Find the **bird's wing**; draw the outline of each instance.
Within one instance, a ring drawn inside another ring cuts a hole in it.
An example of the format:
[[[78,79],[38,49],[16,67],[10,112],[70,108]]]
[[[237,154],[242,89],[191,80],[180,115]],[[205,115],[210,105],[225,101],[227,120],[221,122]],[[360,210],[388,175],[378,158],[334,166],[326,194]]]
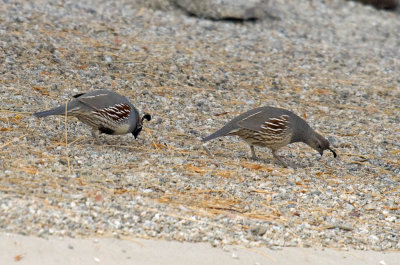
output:
[[[118,94],[107,91],[97,90],[99,91],[94,91],[81,95],[75,99],[77,100],[85,105],[94,109],[94,110],[98,110],[102,109],[119,104],[125,104],[129,105],[128,100],[124,97]]]
[[[243,118],[236,123],[239,127],[251,130],[258,131],[274,135],[278,135],[281,134],[287,130],[289,123],[289,115],[284,114],[280,115],[274,115],[265,110],[262,110]]]
[[[282,135],[288,131],[289,127],[290,117],[292,116],[291,112],[281,109],[270,107],[259,107],[241,114],[233,119],[220,129],[207,137],[203,138],[203,143],[216,138],[227,135],[232,135],[238,130],[242,128],[251,130],[256,131],[274,136]]]
[[[131,106],[126,98],[118,94],[112,92],[99,90],[98,91],[86,93],[76,98],[77,102],[78,101],[87,107],[88,107],[94,112],[100,115],[107,115],[117,121],[123,120],[129,116],[132,110]]]

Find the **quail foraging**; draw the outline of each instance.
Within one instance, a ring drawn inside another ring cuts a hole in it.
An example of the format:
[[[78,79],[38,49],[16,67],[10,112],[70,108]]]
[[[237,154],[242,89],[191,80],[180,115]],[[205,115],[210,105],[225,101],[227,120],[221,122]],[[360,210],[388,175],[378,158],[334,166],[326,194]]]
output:
[[[132,133],[136,139],[141,131],[144,119],[151,121],[151,114],[144,114],[140,119],[137,109],[131,104],[127,98],[115,92],[103,89],[104,90],[96,90],[86,93],[76,94],[73,99],[67,103],[67,107],[65,104],[50,110],[34,113],[35,116],[40,117],[44,117],[54,115],[65,115],[66,111],[68,116],[72,116],[77,118],[82,122],[90,126],[93,137],[96,139],[97,143],[102,144],[99,138],[99,134],[102,133],[113,135],[118,135]]]
[[[330,146],[329,141],[315,131],[301,118],[292,112],[287,110],[273,107],[259,107],[246,112],[233,119],[220,129],[202,140],[204,142],[227,135],[234,135],[238,136],[250,145],[252,158],[257,159],[255,152],[254,146],[269,147],[272,151],[273,156],[284,166],[287,167],[287,165],[277,153],[278,149],[291,143],[300,142],[305,143],[317,151],[322,155],[324,150],[330,150],[336,159],[337,154]]]

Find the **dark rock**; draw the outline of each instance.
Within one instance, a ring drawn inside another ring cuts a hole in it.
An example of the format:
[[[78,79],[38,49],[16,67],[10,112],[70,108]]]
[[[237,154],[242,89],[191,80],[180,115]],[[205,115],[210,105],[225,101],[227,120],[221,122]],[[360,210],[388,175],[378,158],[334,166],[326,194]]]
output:
[[[176,5],[183,9],[188,13],[200,17],[214,19],[218,20],[222,19],[237,20],[251,20],[264,18],[267,15],[266,8],[267,1],[263,0],[175,0]]]
[[[363,3],[363,4],[372,5],[377,8],[380,9],[384,9],[393,10],[397,8],[398,8],[400,1],[398,0],[353,0],[355,1]]]

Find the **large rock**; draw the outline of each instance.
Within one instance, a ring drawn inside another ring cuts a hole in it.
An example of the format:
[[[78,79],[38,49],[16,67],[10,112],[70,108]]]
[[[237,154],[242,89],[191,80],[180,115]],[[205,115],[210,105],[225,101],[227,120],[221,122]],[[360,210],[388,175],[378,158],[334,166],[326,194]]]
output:
[[[258,19],[264,18],[267,14],[267,6],[268,0],[171,0],[178,6],[187,12],[195,16],[213,19],[235,19],[239,20]]]
[[[176,0],[133,0],[134,3],[141,7],[144,7],[153,9],[158,10],[162,10],[166,11],[168,10],[172,10],[176,9],[176,4],[173,2]]]
[[[375,6],[377,8],[386,9],[390,9],[390,10],[398,8],[400,3],[400,0],[354,0],[356,1]]]

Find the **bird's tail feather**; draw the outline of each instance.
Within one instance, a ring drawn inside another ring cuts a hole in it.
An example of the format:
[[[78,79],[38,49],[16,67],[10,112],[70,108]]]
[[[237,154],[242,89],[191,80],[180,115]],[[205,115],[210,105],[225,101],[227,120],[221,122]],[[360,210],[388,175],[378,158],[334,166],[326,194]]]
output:
[[[213,139],[219,137],[214,135],[216,134],[214,133],[208,136],[203,138],[202,141],[203,142],[207,142]]]
[[[230,131],[226,132],[225,131],[221,129],[208,136],[202,139],[202,142],[207,142],[213,139],[223,136],[224,136]]]
[[[37,112],[33,114],[34,116],[39,117],[45,117],[53,115],[64,115],[65,113],[65,105],[63,105],[56,108],[40,112]]]

